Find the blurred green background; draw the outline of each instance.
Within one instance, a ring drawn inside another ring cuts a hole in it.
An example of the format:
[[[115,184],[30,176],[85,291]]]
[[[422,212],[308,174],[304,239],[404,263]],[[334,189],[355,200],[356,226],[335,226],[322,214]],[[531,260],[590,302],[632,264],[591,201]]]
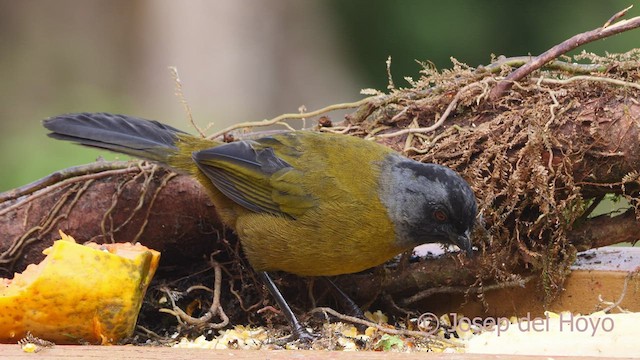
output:
[[[319,0],[315,1],[277,0],[266,1],[232,0],[225,1],[115,0],[76,1],[72,0],[0,0],[0,191],[26,184],[60,168],[91,162],[100,154],[112,160],[115,156],[48,139],[39,122],[46,117],[62,113],[84,111],[107,111],[157,119],[188,130],[183,109],[174,94],[174,83],[166,67],[177,66],[196,121],[204,127],[211,122],[214,129],[236,122],[269,118],[285,112],[296,112],[301,105],[314,109],[333,103],[357,100],[361,88],[385,89],[387,82],[385,62],[392,55],[392,71],[397,86],[406,86],[403,76],[417,77],[420,67],[414,60],[431,61],[440,68],[450,67],[450,56],[473,66],[488,63],[491,54],[513,56],[539,53],[575,34],[600,26],[614,13],[630,5],[631,1],[460,1],[456,2],[428,1]],[[592,52],[623,52],[640,45],[640,29],[584,47]],[[630,10],[628,17],[640,15],[638,8]]]

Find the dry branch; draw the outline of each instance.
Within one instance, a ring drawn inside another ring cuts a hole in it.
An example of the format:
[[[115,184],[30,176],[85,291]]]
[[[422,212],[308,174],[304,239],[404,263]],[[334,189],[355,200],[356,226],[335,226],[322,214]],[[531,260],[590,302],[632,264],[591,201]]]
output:
[[[625,20],[612,24],[612,22],[619,20],[632,7],[629,7],[613,15],[602,27],[583,33],[574,36],[553,47],[530,61],[510,74],[493,88],[489,96],[490,101],[495,101],[513,86],[513,83],[522,79],[529,74],[562,55],[585,44],[599,40],[620,33],[640,27],[640,17],[635,17],[631,19]]]

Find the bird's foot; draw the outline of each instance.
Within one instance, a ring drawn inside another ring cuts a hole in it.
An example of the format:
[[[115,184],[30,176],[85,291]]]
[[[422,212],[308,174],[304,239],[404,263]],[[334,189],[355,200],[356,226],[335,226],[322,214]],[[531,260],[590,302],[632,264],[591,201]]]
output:
[[[280,338],[274,342],[278,345],[283,346],[290,343],[295,343],[299,344],[303,348],[310,348],[311,344],[316,340],[320,338],[321,335],[313,334],[305,328],[301,326],[299,326],[292,329],[292,333],[284,338]]]
[[[314,341],[318,339],[320,337],[319,335],[315,335],[310,332],[305,328],[304,327],[300,327],[300,328],[293,329],[293,332],[291,336],[292,340],[296,340],[304,344],[310,344]]]

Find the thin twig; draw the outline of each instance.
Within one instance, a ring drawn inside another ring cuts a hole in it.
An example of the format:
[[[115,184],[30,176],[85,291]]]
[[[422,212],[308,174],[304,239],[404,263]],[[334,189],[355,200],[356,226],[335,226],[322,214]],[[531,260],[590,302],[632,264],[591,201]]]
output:
[[[318,130],[321,132],[326,132],[338,134],[347,134],[349,131],[354,130],[358,130],[361,128],[358,126],[349,124],[345,126],[337,126],[329,128],[330,127],[322,127]]]
[[[217,132],[208,137],[210,139],[214,139],[230,131],[242,128],[274,125],[288,119],[302,119],[319,115],[332,111],[345,109],[356,108],[362,105],[366,104],[379,97],[378,95],[362,99],[358,101],[349,103],[343,103],[331,105],[315,111],[303,113],[295,113],[283,114],[274,118],[267,120],[252,122],[245,122],[232,125]]]
[[[105,241],[115,242],[114,235],[116,233],[130,222],[142,207],[147,194],[147,190],[157,168],[157,165],[153,164],[151,168],[151,174],[147,174],[147,172],[139,168],[140,172],[132,177],[123,182],[118,183],[115,191],[112,195],[112,201],[110,206],[103,215],[100,227]],[[130,213],[129,217],[122,222],[118,227],[114,229],[113,219],[112,215],[118,204],[118,202],[126,186],[131,183],[135,183],[141,176],[145,178],[141,188],[137,206]],[[107,220],[109,223],[109,230],[108,232],[106,226]]]
[[[395,132],[378,135],[374,136],[377,138],[386,138],[399,136],[407,134],[424,133],[432,132],[440,127],[446,120],[450,114],[456,107],[462,95],[468,90],[474,87],[479,87],[482,89],[480,82],[475,82],[465,86],[458,91],[444,112],[438,120],[432,125],[428,127],[416,128],[406,128]]]
[[[393,335],[397,335],[410,336],[424,338],[436,342],[440,342],[450,346],[457,346],[454,342],[449,341],[445,339],[436,338],[432,333],[427,332],[392,328],[359,318],[342,314],[329,307],[316,307],[309,312],[314,313],[327,313],[343,321],[366,326],[374,328],[381,332]]]
[[[469,291],[479,293],[489,290],[499,289],[511,287],[524,287],[527,282],[535,278],[535,276],[529,276],[525,278],[520,278],[513,281],[509,281],[490,285],[486,285],[479,287],[457,286],[449,286],[426,289],[415,294],[401,301],[401,306],[406,306],[439,293],[452,294],[457,293],[461,293],[463,294],[469,292]]]
[[[193,117],[191,108],[183,92],[182,83],[180,79],[177,67],[173,66],[169,66],[169,70],[171,74],[175,84],[175,94],[180,102],[184,109],[190,125],[195,128],[198,133],[204,138],[206,135],[203,130],[199,129],[201,128],[195,124]]]
[[[620,86],[625,87],[631,87],[640,90],[640,84],[611,78],[594,76],[583,75],[579,75],[564,79],[538,78],[532,78],[532,81],[537,82],[543,83],[565,85],[574,82],[579,81],[583,81],[602,82]]]
[[[387,89],[391,91],[395,90],[395,86],[392,75],[391,68],[392,59],[391,56],[388,56],[388,58],[386,62],[386,66],[388,81]]]
[[[92,183],[93,179],[81,183],[73,184],[72,189],[61,195],[50,209],[45,219],[42,220],[38,226],[35,226],[28,230],[18,239],[12,242],[8,249],[0,253],[0,270],[9,271],[28,245],[39,240],[42,234],[51,231],[61,219],[66,219],[71,211],[82,195]],[[59,214],[67,203],[68,207],[65,213]],[[75,192],[75,196],[68,204],[67,201]]]
[[[98,161],[90,164],[76,166],[57,171],[40,179],[26,185],[1,193],[0,194],[0,204],[6,201],[16,199],[23,196],[31,194],[48,186],[59,183],[64,180],[82,175],[101,173],[101,172],[127,168],[131,165],[131,161]]]
[[[136,328],[147,336],[147,337],[152,338],[157,341],[161,343],[169,343],[174,341],[173,339],[162,336],[161,336],[155,332],[141,325],[136,325]]]
[[[608,27],[622,17],[632,8],[633,8],[633,5],[630,5],[630,6],[618,12],[611,17],[603,26],[603,28],[607,28]]]
[[[177,173],[171,172],[164,175],[160,184],[155,190],[149,202],[146,213],[144,217],[144,220],[137,233],[131,242],[133,243],[138,242],[143,233],[147,226],[150,218],[151,211],[156,200],[161,190],[167,185],[170,180],[178,175]]]
[[[172,305],[172,309],[159,309],[160,312],[168,313],[175,316],[180,323],[185,323],[196,326],[205,326],[209,328],[218,329],[225,327],[229,322],[229,318],[225,313],[220,303],[221,287],[222,274],[221,265],[213,259],[213,253],[210,258],[210,262],[214,270],[214,277],[213,300],[209,309],[203,316],[196,318],[191,316],[185,312],[175,304],[175,301],[171,295],[169,290],[165,288],[159,289],[166,293]],[[210,323],[211,319],[217,314],[221,320],[219,323]],[[198,289],[202,288],[192,286],[187,291]]]
[[[229,290],[231,293],[237,300],[241,309],[245,312],[248,313],[252,312],[253,310],[257,308],[262,304],[262,300],[257,300],[257,302],[247,307],[244,304],[243,298],[242,296],[233,286],[234,281],[230,279],[229,284]]]
[[[595,72],[604,72],[608,67],[607,65],[597,64],[588,64],[572,63],[559,60],[553,60],[543,66],[545,69],[560,70],[572,73],[578,73],[587,74]],[[534,57],[532,56],[516,56],[512,57],[502,57],[488,65],[479,67],[477,71],[481,73],[484,72],[496,73],[500,72],[503,66],[520,67],[531,61]]]
[[[625,297],[627,290],[628,284],[630,279],[638,273],[631,273],[627,274],[624,281],[623,286],[621,293],[619,297],[615,302],[611,303],[610,304],[609,306],[602,310],[604,313],[608,313],[615,308],[620,306],[620,305]],[[601,295],[599,295],[600,301],[604,303],[605,302],[601,299]]]

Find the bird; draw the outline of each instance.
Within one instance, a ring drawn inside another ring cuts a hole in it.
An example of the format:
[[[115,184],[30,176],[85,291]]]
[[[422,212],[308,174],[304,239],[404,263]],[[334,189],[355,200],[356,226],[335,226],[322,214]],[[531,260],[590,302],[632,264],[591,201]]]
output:
[[[445,166],[412,160],[379,143],[352,136],[303,130],[288,131],[257,138],[226,143],[193,135],[157,121],[132,116],[104,113],[72,113],[51,117],[43,121],[49,137],[124,154],[156,162],[192,176],[205,187],[221,220],[236,233],[248,262],[260,277],[291,325],[293,338],[305,340],[312,338],[293,313],[269,274],[277,270],[301,276],[329,276],[354,273],[382,264],[399,254],[424,243],[438,243],[456,246],[472,256],[471,236],[477,213],[477,203],[472,189],[460,174]]]

